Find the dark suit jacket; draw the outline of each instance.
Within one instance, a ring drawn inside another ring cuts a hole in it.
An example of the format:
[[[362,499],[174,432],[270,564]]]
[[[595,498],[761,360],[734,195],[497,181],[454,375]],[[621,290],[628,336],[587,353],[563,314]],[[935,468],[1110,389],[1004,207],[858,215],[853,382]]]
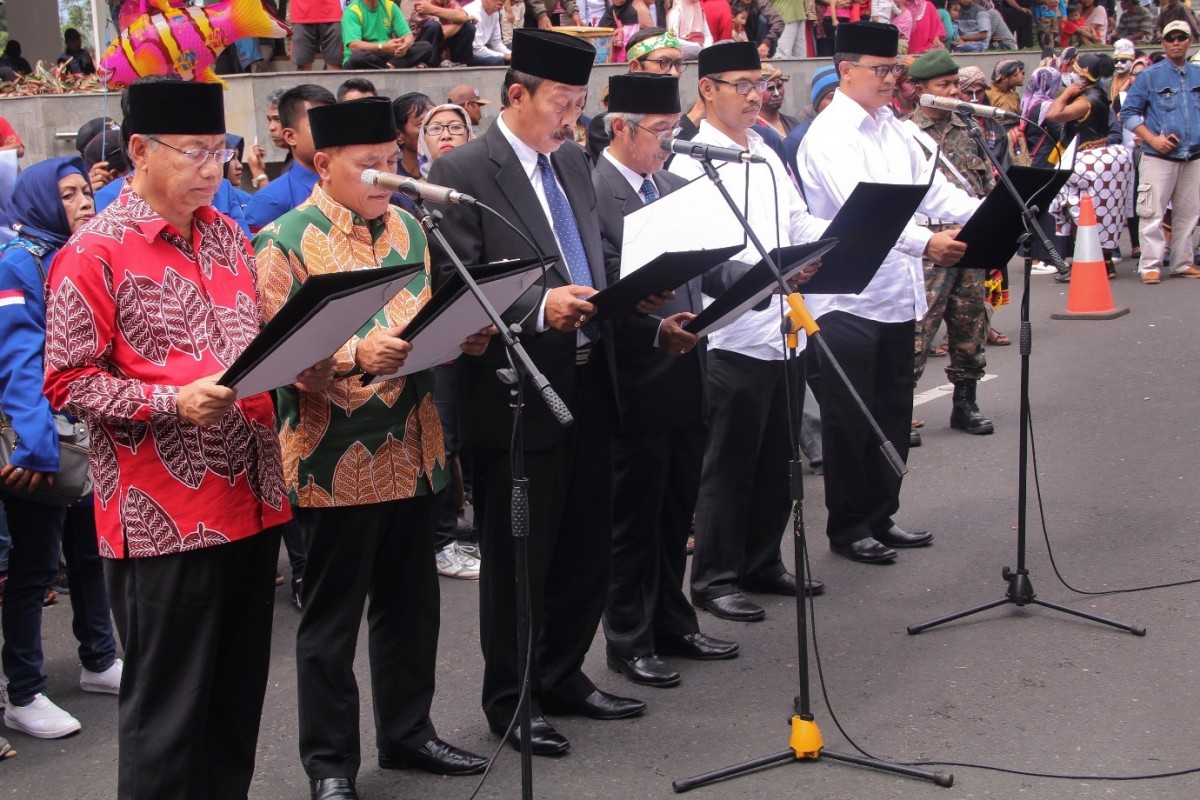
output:
[[[677,291],[674,299],[665,304],[653,315],[633,314],[614,323],[620,405],[620,431],[625,434],[635,434],[687,425],[705,413],[704,375],[706,356],[703,341],[685,356],[669,355],[654,345],[659,325],[663,317],[686,311],[698,313],[702,310],[701,279],[697,277]],[[620,250],[623,239],[624,217],[644,206],[639,195],[606,157],[600,157],[592,174],[609,284],[620,277]],[[661,169],[652,177],[660,194],[664,195],[686,184],[686,180]]]
[[[566,263],[560,258],[552,228],[518,158],[497,124],[493,124],[483,136],[451,151],[432,163],[429,181],[465,192],[493,209],[528,235],[549,258],[557,259],[547,277],[547,290],[572,283]],[[497,378],[495,370],[509,367],[500,337],[495,337],[482,357],[460,356],[459,410],[463,441],[487,448],[509,449],[511,436],[510,389]],[[443,207],[442,233],[466,266],[534,256],[525,242],[494,216],[475,207],[452,205]],[[520,338],[532,359],[572,411],[577,333],[552,330],[535,334],[536,316],[542,295],[540,281],[503,314],[505,321],[516,324],[529,315]],[[550,159],[575,215],[597,290],[605,287],[604,261],[589,163],[582,148],[567,141]],[[542,450],[554,447],[565,432],[545,406],[534,388],[526,383],[524,421],[525,449]],[[615,360],[611,323],[601,324],[601,339],[591,357],[605,359],[611,387],[615,393]],[[436,285],[454,270],[447,256],[431,240],[430,247]]]

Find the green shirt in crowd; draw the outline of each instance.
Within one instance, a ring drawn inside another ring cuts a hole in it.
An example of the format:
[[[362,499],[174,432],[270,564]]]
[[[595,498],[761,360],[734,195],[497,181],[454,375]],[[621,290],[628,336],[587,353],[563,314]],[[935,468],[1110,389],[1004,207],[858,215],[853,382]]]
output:
[[[357,41],[379,43],[409,35],[411,31],[399,5],[391,0],[378,0],[373,10],[362,0],[354,0],[344,11],[341,24],[344,47],[344,62],[349,61],[351,53],[350,43]]]

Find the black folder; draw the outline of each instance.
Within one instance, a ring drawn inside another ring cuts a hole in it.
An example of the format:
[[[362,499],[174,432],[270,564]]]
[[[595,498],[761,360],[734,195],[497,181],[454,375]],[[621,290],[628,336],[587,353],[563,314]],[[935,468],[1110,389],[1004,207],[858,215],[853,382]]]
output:
[[[310,276],[219,379],[217,384],[235,388],[243,398],[290,384],[300,372],[334,353],[348,341],[425,267],[423,262]]]
[[[684,326],[685,330],[697,336],[705,336],[728,325],[760,302],[768,298],[778,287],[778,279],[770,264],[763,259],[752,267],[727,290]],[[778,265],[786,280],[817,259],[821,258],[837,246],[837,239],[822,239],[815,242],[774,249],[770,254],[773,261]]]
[[[930,183],[914,185],[885,184],[861,182],[855,187],[822,236],[837,239],[838,245],[822,259],[821,267],[813,278],[800,289],[805,294],[859,294],[865,289],[913,216],[932,183],[932,172]]]
[[[470,336],[492,324],[483,308],[457,272],[453,272],[417,312],[398,336],[413,346],[400,370],[383,376],[364,375],[361,382],[365,385],[413,373],[451,361],[461,353],[460,344]],[[541,278],[540,259],[509,260],[468,267],[471,276],[501,315]],[[553,266],[553,259],[547,261],[547,268]]]
[[[666,252],[587,299],[597,308],[596,320],[626,315],[634,311],[637,304],[646,297],[675,290],[744,249],[744,243],[728,247],[706,250]]]
[[[1015,254],[1019,245],[1018,240],[1023,233],[1022,210],[1002,183],[998,182],[957,235],[958,240],[967,244],[966,254],[953,268],[981,268],[994,269],[1004,266]],[[1023,199],[1039,208],[1038,219],[1047,212],[1052,201],[1074,172],[1067,169],[1040,169],[1013,165],[1006,173]]]

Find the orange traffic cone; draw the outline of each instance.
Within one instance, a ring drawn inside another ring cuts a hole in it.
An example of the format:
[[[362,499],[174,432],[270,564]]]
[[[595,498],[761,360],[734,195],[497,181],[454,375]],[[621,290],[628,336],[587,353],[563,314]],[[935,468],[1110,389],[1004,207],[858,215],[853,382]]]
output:
[[[1080,197],[1080,204],[1073,263],[1071,272],[1066,311],[1051,314],[1052,319],[1077,320],[1110,320],[1129,313],[1129,307],[1115,307],[1106,270],[1093,201],[1089,194]]]

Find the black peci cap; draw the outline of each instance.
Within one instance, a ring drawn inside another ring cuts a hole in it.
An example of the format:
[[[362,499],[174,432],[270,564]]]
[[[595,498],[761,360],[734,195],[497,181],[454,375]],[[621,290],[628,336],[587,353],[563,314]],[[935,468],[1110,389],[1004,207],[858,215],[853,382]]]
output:
[[[397,128],[390,101],[384,98],[368,97],[310,108],[307,113],[315,149],[360,144],[377,144],[396,141]]]

